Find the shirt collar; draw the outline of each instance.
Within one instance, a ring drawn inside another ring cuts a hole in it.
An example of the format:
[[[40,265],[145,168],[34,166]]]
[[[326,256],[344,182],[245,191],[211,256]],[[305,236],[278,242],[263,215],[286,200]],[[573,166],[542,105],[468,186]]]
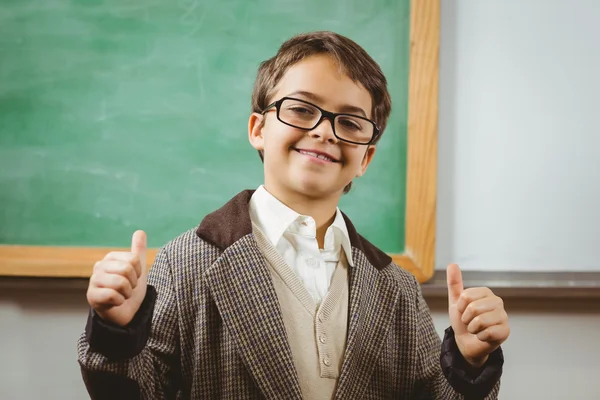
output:
[[[342,248],[345,252],[347,261],[349,266],[354,266],[352,255],[352,250],[350,242],[349,235],[345,221],[343,216],[339,208],[336,208],[336,215],[334,220],[332,224],[328,229],[333,229],[333,233],[341,244]],[[331,236],[326,234],[326,238],[324,248],[327,249],[328,247],[327,239],[331,239]]]
[[[278,242],[290,225],[301,216],[281,202],[270,193],[261,185],[253,194],[249,203],[251,220],[261,231],[273,246],[277,246]]]
[[[261,185],[252,195],[249,203],[250,215],[251,220],[261,231],[275,248],[287,229],[296,221],[305,217],[290,208],[281,202],[270,193]],[[339,208],[336,208],[336,215],[332,224],[328,229],[325,238],[324,249],[328,250],[333,249],[335,242],[340,243],[342,248],[345,252],[348,265],[353,266],[352,251],[347,227],[343,216]]]

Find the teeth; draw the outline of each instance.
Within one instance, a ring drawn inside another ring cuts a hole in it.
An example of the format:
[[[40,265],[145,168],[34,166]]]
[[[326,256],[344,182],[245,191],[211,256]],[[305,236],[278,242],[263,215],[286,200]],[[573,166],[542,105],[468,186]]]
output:
[[[300,150],[302,151],[298,151],[303,154],[312,156],[326,161],[333,161],[332,159],[326,156],[312,152],[308,151]]]

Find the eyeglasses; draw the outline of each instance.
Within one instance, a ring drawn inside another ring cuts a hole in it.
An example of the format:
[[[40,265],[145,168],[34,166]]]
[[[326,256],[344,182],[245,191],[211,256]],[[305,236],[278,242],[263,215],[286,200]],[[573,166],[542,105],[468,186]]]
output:
[[[289,97],[284,97],[279,100],[267,106],[262,113],[263,115],[271,109],[276,108],[278,120],[287,125],[300,129],[310,131],[317,127],[323,119],[328,119],[331,123],[333,132],[336,138],[343,141],[355,144],[364,145],[368,145],[372,143],[379,133],[379,130],[374,122],[366,118],[359,116],[350,114],[329,112],[309,102]]]

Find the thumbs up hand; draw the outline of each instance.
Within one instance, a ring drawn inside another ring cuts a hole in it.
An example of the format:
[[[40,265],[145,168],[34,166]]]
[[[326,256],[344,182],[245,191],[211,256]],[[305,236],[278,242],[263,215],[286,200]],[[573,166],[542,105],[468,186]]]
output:
[[[131,252],[110,252],[100,261],[96,263],[88,286],[87,297],[88,303],[103,320],[125,327],[133,318],[139,309],[145,297],[147,286],[146,280],[147,274],[146,260],[147,240],[145,232],[137,230],[132,236]]]
[[[497,349],[508,337],[510,333],[508,322],[508,317],[501,298],[495,295],[489,288],[481,287],[464,289],[461,272],[457,264],[450,264],[447,269],[447,278],[450,320],[455,336],[457,347],[467,362],[476,367],[481,367],[487,360],[489,355]]]

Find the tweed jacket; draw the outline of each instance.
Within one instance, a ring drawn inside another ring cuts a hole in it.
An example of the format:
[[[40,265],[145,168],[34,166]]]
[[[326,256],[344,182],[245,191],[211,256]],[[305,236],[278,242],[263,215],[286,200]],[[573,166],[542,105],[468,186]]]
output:
[[[220,209],[205,217],[197,228],[182,234],[160,250],[148,275],[148,291],[141,308],[128,326],[120,327],[104,322],[91,310],[85,332],[78,341],[78,359],[89,394],[94,399],[303,399],[280,308],[267,263],[253,236],[248,204],[253,191],[243,191]],[[499,348],[482,369],[471,371],[457,349],[451,328],[447,329],[443,344],[436,332],[418,283],[413,276],[394,264],[391,258],[358,234],[345,215],[355,266],[349,268],[349,309],[346,348],[335,395],[335,399],[430,399],[497,398],[503,359]]]

